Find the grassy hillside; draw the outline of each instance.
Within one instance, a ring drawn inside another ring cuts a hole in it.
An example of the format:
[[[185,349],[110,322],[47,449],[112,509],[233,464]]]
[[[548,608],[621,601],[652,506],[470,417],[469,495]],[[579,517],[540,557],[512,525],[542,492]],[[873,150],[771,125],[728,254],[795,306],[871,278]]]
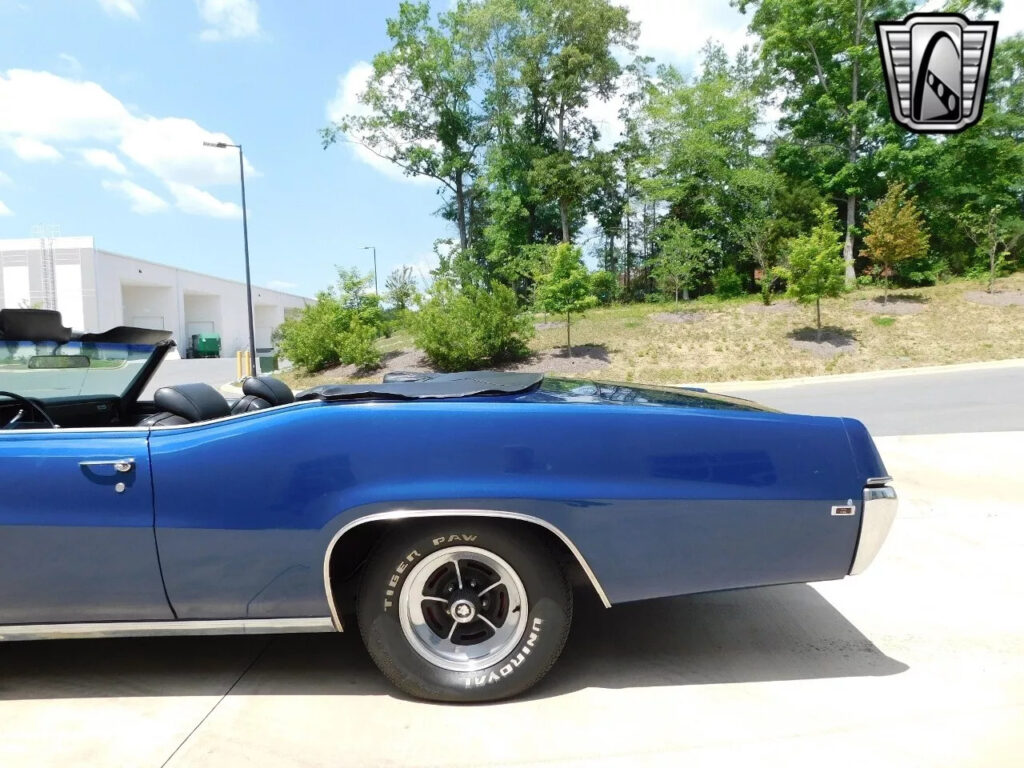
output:
[[[565,324],[538,315],[533,358],[513,368],[615,380],[660,383],[768,379],[993,360],[1024,357],[1024,275],[1020,274],[998,280],[995,294],[985,294],[981,283],[964,281],[891,293],[888,307],[881,304],[882,290],[864,289],[822,303],[823,341],[815,342],[814,308],[781,300],[765,308],[757,297],[724,302],[709,297],[689,302],[619,306],[594,310],[573,324],[574,357],[570,360],[564,353]],[[406,333],[382,341],[387,370],[429,369]],[[299,388],[332,381],[379,380],[382,370],[358,377],[350,367],[341,367],[312,376],[289,374],[290,381]]]

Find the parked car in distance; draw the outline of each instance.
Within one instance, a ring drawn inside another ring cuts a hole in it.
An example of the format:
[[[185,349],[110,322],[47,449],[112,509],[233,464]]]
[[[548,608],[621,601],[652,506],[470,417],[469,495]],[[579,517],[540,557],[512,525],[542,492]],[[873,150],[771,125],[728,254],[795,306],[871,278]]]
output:
[[[295,396],[285,384],[268,376],[244,380],[242,397],[228,401],[213,387],[196,383],[158,389],[151,403],[139,396],[173,343],[168,332],[123,327],[97,334],[71,334],[54,311],[1,310],[0,320],[0,557],[0,640],[133,635],[359,631],[373,660],[396,686],[410,695],[441,701],[486,701],[521,694],[544,676],[562,650],[572,620],[574,583],[592,592],[607,607],[638,600],[774,584],[843,578],[867,568],[883,543],[896,511],[895,493],[871,438],[858,420],[782,414],[754,403],[690,389],[617,384],[497,372],[399,376],[382,384],[321,386]]]

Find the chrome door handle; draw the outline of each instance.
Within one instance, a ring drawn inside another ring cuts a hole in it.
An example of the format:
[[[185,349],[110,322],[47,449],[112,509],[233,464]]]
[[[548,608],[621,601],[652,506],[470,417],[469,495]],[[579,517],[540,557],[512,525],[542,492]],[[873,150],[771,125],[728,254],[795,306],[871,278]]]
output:
[[[83,461],[79,462],[79,466],[84,467],[111,466],[119,473],[129,473],[135,466],[135,460],[132,458],[124,458],[126,459],[90,461]]]

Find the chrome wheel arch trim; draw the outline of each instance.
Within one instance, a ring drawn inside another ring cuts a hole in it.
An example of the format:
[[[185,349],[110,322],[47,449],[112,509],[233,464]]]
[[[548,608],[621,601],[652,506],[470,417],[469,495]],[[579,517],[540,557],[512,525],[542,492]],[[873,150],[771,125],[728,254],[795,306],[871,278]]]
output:
[[[327,547],[323,564],[324,588],[334,626],[339,631],[344,631],[343,623],[338,613],[330,578],[330,561],[337,543],[348,533],[358,526],[372,522],[441,517],[477,517],[513,520],[533,524],[543,528],[557,536],[577,560],[605,608],[610,608],[611,604],[604,590],[592,569],[580,551],[568,536],[556,526],[542,518],[521,513],[499,510],[477,509],[443,509],[415,510],[397,509],[389,511],[369,514],[352,520],[335,533]]]
[[[329,632],[334,630],[334,623],[330,617],[304,618],[237,619],[221,620],[110,621],[105,622],[11,625],[0,625],[0,641],[158,636],[185,635],[273,634],[280,633]]]

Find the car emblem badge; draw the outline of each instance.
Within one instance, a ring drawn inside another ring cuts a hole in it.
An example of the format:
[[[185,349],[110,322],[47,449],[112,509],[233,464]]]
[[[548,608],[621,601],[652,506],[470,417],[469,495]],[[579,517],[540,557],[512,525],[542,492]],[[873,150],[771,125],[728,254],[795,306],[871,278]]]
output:
[[[852,499],[848,499],[847,504],[843,505],[831,506],[831,516],[851,516],[856,514],[856,508],[853,503]]]
[[[876,22],[876,31],[893,119],[908,130],[920,133],[958,133],[980,121],[998,22],[992,21],[972,22],[962,15],[954,13],[916,13],[908,16],[901,22]]]

